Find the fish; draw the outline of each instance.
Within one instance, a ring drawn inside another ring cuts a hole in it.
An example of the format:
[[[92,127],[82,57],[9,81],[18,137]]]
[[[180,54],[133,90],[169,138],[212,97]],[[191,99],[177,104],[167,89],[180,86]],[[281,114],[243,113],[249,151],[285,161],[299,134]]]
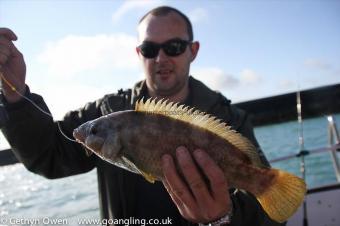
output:
[[[175,158],[175,151],[177,147],[182,146],[186,147],[190,153],[199,148],[205,150],[208,154],[223,171],[230,187],[246,191],[254,195],[268,216],[275,221],[284,222],[295,213],[304,199],[306,192],[306,185],[304,180],[290,173],[279,169],[271,168],[263,164],[255,147],[248,139],[214,116],[190,107],[162,99],[149,98],[145,101],[142,99],[137,101],[134,110],[118,111],[87,122],[81,125],[73,131],[73,135],[77,141],[99,157],[108,162],[122,168],[141,175],[148,181],[152,183],[156,180],[162,181],[164,177],[161,165],[161,159],[164,154],[169,154]]]

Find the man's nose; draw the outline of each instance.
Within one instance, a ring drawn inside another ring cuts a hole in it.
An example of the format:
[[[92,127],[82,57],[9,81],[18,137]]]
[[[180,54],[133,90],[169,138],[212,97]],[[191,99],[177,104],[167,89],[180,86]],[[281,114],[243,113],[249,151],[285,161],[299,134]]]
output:
[[[156,56],[155,60],[157,63],[166,61],[167,59],[168,61],[168,56],[166,54],[163,50],[164,49],[160,49],[157,56]]]

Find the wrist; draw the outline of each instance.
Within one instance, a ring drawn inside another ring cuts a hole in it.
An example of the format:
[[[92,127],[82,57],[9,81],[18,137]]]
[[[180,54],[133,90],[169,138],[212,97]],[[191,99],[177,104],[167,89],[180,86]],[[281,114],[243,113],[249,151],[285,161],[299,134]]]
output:
[[[233,207],[231,203],[230,208],[230,209],[227,213],[227,214],[216,220],[212,222],[204,224],[200,223],[199,226],[220,226],[229,225],[231,222],[231,220],[233,212]]]

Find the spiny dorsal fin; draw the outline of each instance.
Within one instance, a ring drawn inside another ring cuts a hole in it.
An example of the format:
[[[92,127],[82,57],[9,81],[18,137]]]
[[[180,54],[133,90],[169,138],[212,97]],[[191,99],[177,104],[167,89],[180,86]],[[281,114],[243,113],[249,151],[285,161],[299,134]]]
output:
[[[226,140],[233,145],[238,149],[246,154],[251,160],[252,164],[261,167],[265,167],[261,161],[255,147],[248,139],[244,137],[240,134],[233,130],[226,123],[222,123],[220,119],[216,119],[215,117],[195,109],[187,106],[183,105],[178,106],[178,103],[169,102],[163,99],[157,101],[155,98],[149,98],[144,103],[143,99],[137,101],[135,107],[135,111],[142,112],[146,112],[152,114],[158,114],[178,120],[180,120],[207,130],[217,135]]]

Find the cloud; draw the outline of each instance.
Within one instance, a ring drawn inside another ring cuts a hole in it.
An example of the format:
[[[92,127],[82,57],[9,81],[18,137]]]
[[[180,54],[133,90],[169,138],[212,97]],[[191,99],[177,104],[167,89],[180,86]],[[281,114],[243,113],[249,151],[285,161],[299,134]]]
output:
[[[306,60],[305,60],[304,64],[307,68],[312,69],[314,69],[324,71],[328,71],[333,69],[332,65],[320,59],[308,59]]]
[[[188,13],[188,17],[189,17],[192,23],[197,23],[202,21],[206,21],[208,18],[209,17],[208,14],[207,10],[203,8],[196,8],[194,9]]]
[[[239,102],[261,97],[264,96],[269,96],[266,92],[266,84],[262,82],[262,77],[258,73],[251,69],[247,68],[240,70],[240,72],[234,75],[233,73],[229,73],[218,67],[194,68],[193,66],[192,71],[192,75],[201,81],[214,90],[218,90],[229,98],[234,102]]]
[[[203,68],[193,69],[193,73],[192,73],[194,77],[200,80],[206,84],[212,89],[217,90],[222,90],[228,88],[233,88],[239,85],[239,80],[232,75],[230,74],[225,73],[222,69],[214,67],[210,67],[212,68]]]
[[[217,67],[209,67],[207,68],[197,68],[196,70],[194,67],[192,72],[193,76],[207,84],[210,88],[217,90],[223,90],[227,88],[230,89],[234,88],[238,88],[241,86],[246,86],[260,84],[262,80],[261,76],[254,71],[250,69],[243,69],[239,74],[239,76],[235,76],[230,73],[225,72],[221,69]]]
[[[149,9],[164,4],[165,1],[159,0],[152,0],[154,1],[148,0],[138,0],[134,1],[130,0],[131,1],[126,1],[113,13],[112,18],[113,23],[115,23],[119,22],[121,18],[129,12],[134,10]]]
[[[135,52],[135,46],[137,42],[135,37],[123,33],[121,34],[112,34],[108,35],[104,34],[92,36],[82,36],[70,35],[59,40],[48,43],[45,49],[38,56],[38,61],[48,66],[48,74],[53,75],[62,76],[66,77],[78,75],[85,71],[92,70],[101,71],[119,69],[126,69],[137,68],[139,64],[138,62],[138,58]]]
[[[58,120],[62,119],[66,112],[77,109],[84,106],[87,102],[94,101],[102,97],[106,94],[113,92],[108,90],[104,90],[103,87],[97,87],[88,85],[78,84],[73,83],[71,84],[62,84],[54,86],[50,85],[47,87],[39,89],[39,93],[44,96],[44,99],[48,105],[51,112],[54,118],[54,120]],[[62,92],[60,92],[60,85],[62,85]],[[64,101],[59,101],[62,99]]]
[[[240,79],[242,84],[243,83],[248,85],[252,84],[256,84],[262,81],[262,79],[260,75],[259,75],[254,71],[250,69],[243,69],[240,74]]]
[[[138,81],[142,79],[139,73],[133,73],[129,74],[124,74],[116,76],[109,76],[105,78],[100,73],[96,73],[88,78],[82,79],[72,79],[64,78],[60,79],[47,77],[41,81],[29,82],[31,91],[36,92],[43,96],[51,111],[55,119],[61,119],[65,113],[83,106],[90,101],[94,101],[102,97],[107,94],[115,93],[120,89],[125,89],[130,88]]]

